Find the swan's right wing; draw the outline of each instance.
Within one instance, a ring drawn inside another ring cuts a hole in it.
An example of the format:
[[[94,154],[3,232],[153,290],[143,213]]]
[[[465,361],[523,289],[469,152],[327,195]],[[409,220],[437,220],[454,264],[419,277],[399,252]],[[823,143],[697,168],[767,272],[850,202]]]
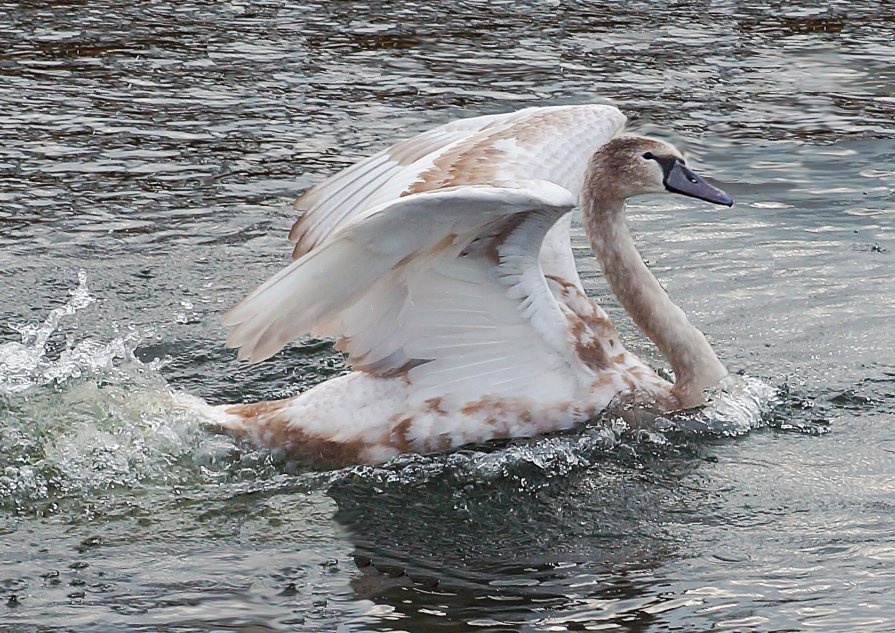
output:
[[[516,187],[466,186],[407,196],[361,214],[329,240],[273,277],[225,316],[225,323],[234,327],[227,345],[240,348],[240,357],[256,361],[264,359],[304,332],[340,336],[339,344],[356,368],[378,375],[405,374],[418,395],[489,394],[556,398],[573,383],[566,317],[550,291],[537,260],[540,247],[548,228],[575,206],[575,196],[550,182],[520,182]]]
[[[478,184],[497,186],[524,180],[543,180],[559,185],[577,196],[581,189],[585,167],[590,156],[623,128],[626,118],[617,108],[607,105],[588,104],[569,106],[533,107],[510,113],[459,120],[406,140],[332,176],[310,189],[296,201],[296,205],[303,213],[289,234],[295,244],[293,255],[297,258],[323,243],[344,226],[371,207],[407,195],[444,188]],[[554,246],[564,260],[560,265],[576,277],[566,235],[565,243]]]
[[[404,173],[419,161],[473,135],[483,129],[521,116],[524,111],[481,116],[450,122],[400,142],[337,173],[310,188],[296,200],[295,206],[302,214],[290,230],[289,237],[294,243],[293,258],[300,257],[358,214],[393,193],[388,185],[394,178]]]

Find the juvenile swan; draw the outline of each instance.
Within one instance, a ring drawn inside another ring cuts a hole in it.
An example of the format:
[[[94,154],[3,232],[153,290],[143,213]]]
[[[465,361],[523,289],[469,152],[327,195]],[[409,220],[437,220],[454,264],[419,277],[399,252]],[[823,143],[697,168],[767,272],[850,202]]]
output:
[[[730,206],[731,198],[693,173],[675,147],[659,140],[618,135],[627,119],[615,108],[604,104],[537,108],[452,122],[398,144],[335,175],[307,191],[296,204],[304,213],[291,230],[295,260],[228,312],[223,321],[233,328],[226,344],[239,349],[239,358],[261,362],[304,333],[334,337],[354,371],[286,400],[215,407],[216,422],[235,435],[291,453],[332,463],[381,462],[403,452],[429,453],[496,438],[533,435],[572,427],[619,399],[652,403],[668,411],[703,404],[703,391],[728,373],[703,336],[671,301],[639,256],[622,216],[627,197],[667,191]],[[586,232],[610,286],[636,323],[669,361],[678,380],[672,385],[625,348],[605,312],[584,294],[569,243],[570,212],[577,206],[579,190]]]

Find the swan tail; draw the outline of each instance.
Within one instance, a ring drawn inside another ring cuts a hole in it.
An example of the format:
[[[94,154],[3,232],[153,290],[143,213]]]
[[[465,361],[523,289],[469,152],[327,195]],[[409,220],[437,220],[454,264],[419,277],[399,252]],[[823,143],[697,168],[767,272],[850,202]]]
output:
[[[322,434],[315,428],[318,421],[312,418],[302,419],[287,415],[287,406],[292,399],[242,404],[230,404],[211,407],[206,416],[211,430],[234,437],[240,443],[253,448],[270,449],[277,458],[299,462],[303,465],[333,467],[369,462],[375,463],[391,456],[391,452],[383,456],[379,455],[381,447],[363,441],[356,437],[338,438],[330,434]]]

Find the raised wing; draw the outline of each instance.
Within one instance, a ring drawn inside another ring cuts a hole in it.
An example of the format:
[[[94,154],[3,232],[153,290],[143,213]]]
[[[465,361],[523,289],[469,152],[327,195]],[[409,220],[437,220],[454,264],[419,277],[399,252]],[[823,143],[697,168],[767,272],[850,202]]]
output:
[[[503,114],[474,117],[448,123],[401,142],[355,164],[311,187],[295,201],[295,206],[302,214],[292,227],[289,237],[295,244],[292,257],[296,259],[310,250],[343,224],[353,218],[356,213],[374,205],[371,200],[383,198],[382,189],[393,178],[421,159],[471,135],[496,122],[504,121],[519,114],[515,112]]]
[[[480,392],[485,384],[489,394],[556,398],[570,388],[574,358],[569,349],[567,319],[549,289],[537,260],[541,242],[551,226],[574,207],[577,199],[568,191],[549,182],[529,181],[510,187],[471,185],[406,196],[359,214],[333,237],[270,279],[225,316],[224,322],[235,327],[228,340],[229,346],[240,347],[240,357],[256,361],[269,357],[289,341],[308,331],[321,335],[341,334],[340,344],[354,367],[379,375],[405,374],[419,397]]]
[[[406,195],[448,187],[483,184],[499,186],[503,183],[537,179],[555,183],[578,196],[588,158],[624,126],[626,117],[614,106],[589,104],[572,106],[537,107],[506,114],[470,118],[447,124],[402,142],[339,173],[311,188],[297,200],[296,205],[304,213],[291,230],[290,237],[295,243],[293,254],[296,259],[318,246],[355,217],[369,208]],[[558,244],[564,255],[570,250],[568,244]]]

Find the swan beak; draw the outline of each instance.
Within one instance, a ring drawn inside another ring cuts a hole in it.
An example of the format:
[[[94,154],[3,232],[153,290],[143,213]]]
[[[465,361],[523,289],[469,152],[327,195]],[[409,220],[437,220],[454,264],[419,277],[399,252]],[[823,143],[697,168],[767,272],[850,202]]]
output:
[[[711,185],[680,162],[675,162],[665,174],[664,183],[665,187],[668,191],[700,199],[711,203],[729,206],[733,206],[733,199],[722,190]]]

